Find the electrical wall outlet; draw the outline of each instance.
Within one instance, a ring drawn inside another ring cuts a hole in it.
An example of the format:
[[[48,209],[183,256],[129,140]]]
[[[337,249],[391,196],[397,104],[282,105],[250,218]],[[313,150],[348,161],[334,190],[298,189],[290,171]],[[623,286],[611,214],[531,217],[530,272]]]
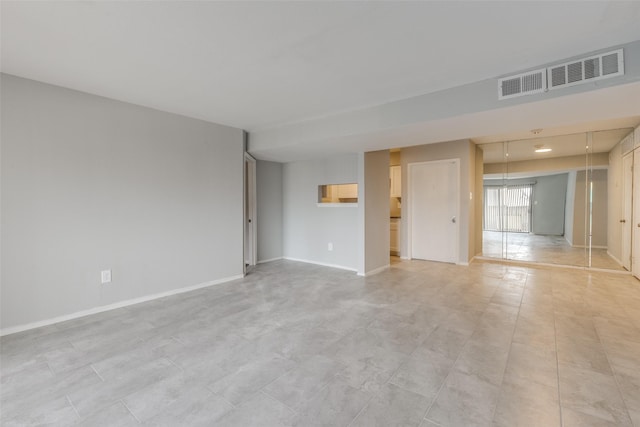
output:
[[[328,251],[333,251],[333,243],[328,243]]]
[[[103,270],[105,271],[101,271],[101,283],[103,284],[110,283],[112,279],[112,275],[111,270]]]

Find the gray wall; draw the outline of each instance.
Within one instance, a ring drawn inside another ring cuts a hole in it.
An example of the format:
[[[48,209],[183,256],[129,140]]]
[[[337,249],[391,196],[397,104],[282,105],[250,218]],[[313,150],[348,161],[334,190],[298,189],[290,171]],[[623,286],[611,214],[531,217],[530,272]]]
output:
[[[477,164],[476,159],[476,152],[477,148],[475,144],[470,142],[467,144],[469,152],[469,168],[467,172],[468,190],[465,197],[467,203],[468,215],[467,221],[469,225],[467,236],[467,261],[470,261],[476,254],[476,231],[478,215],[476,211],[476,176],[477,178],[476,168]],[[465,218],[461,216],[460,219]]]
[[[365,274],[389,265],[390,231],[390,221],[388,208],[389,192],[389,150],[364,153],[364,271],[359,271],[360,274]]]
[[[359,249],[358,236],[358,208],[346,207],[317,207],[318,184],[358,183],[358,154],[348,154],[328,158],[288,163],[283,165],[283,257],[297,259],[358,270]],[[328,243],[333,243],[334,251],[328,251]]]
[[[479,146],[475,146],[475,191],[473,196],[475,201],[475,239],[474,237],[475,245],[473,255],[481,255],[483,250],[483,206],[484,201],[483,180],[484,171],[483,154],[483,149]]]
[[[556,175],[536,177],[535,179],[536,183],[533,187],[532,208],[532,233],[542,235],[555,235],[562,236],[564,233],[565,211],[568,175],[565,173]]]
[[[263,161],[258,160],[256,165],[257,187],[257,261],[261,262],[280,258],[282,257],[283,205],[282,179],[283,165],[279,163]]]
[[[7,75],[1,75],[2,157],[1,161],[2,291],[1,325],[4,329],[163,292],[243,274],[243,136],[241,130],[158,111]],[[113,269],[113,282],[106,285],[100,285],[100,270]]]
[[[476,186],[471,184],[475,181],[475,168],[470,165],[476,161],[475,155],[472,162],[470,156],[470,144],[473,145],[468,139],[434,144],[423,145],[405,148],[401,151],[403,205],[407,205],[408,190],[407,179],[408,164],[412,163],[451,159],[460,159],[460,215],[459,222],[460,226],[459,243],[459,262],[467,262],[471,258],[469,254],[475,252],[473,247],[476,239],[475,235],[471,236],[473,229],[470,225],[472,209],[469,195],[475,190]],[[401,245],[401,254],[404,258],[408,252],[408,227],[406,221],[406,214],[402,220]]]

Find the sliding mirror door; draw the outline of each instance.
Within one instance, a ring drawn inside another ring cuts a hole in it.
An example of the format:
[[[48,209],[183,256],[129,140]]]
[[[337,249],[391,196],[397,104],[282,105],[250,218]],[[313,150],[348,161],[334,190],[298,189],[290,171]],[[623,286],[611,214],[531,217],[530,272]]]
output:
[[[602,269],[623,270],[630,267],[631,247],[631,222],[632,158],[633,141],[632,128],[534,138],[480,145],[484,152],[484,166],[483,255],[511,260]]]
[[[507,247],[506,258],[512,260],[586,267],[585,248],[577,236],[584,236],[585,201],[575,197],[578,175],[586,170],[586,134],[574,134],[513,141],[508,144],[508,166],[507,187],[518,196],[515,214],[520,218],[521,228],[510,230],[507,234]]]
[[[484,156],[485,183],[485,215],[490,211],[498,211],[501,218],[490,221],[484,220],[485,227],[483,235],[485,242],[484,249],[496,246],[485,243],[497,240],[488,228],[487,224],[500,223],[501,252],[484,253],[485,256],[493,256],[516,261],[585,266],[585,247],[573,239],[575,235],[584,236],[584,223],[585,201],[576,200],[576,187],[577,173],[586,171],[585,134],[510,141],[482,145],[483,150],[494,154]],[[494,209],[487,205],[496,198],[500,208]],[[573,220],[576,216],[582,218],[582,222]],[[492,192],[496,195],[494,199],[488,197]]]

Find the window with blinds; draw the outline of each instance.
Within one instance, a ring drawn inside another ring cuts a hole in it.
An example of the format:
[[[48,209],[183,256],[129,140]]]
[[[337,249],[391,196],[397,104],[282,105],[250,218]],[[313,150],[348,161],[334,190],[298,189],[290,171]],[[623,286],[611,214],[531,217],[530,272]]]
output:
[[[485,231],[527,232],[531,232],[531,204],[533,187],[530,183],[523,185],[519,185],[500,187],[486,186],[484,192],[484,220],[483,227]]]

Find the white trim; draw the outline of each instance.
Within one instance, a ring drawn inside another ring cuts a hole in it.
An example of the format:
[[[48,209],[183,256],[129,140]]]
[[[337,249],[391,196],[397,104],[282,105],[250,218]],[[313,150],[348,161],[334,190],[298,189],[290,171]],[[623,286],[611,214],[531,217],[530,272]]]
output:
[[[188,292],[224,283],[243,278],[243,275],[236,275],[203,283],[197,285],[180,288],[169,291],[127,300],[103,306],[95,307],[90,309],[48,319],[2,329],[0,331],[0,336],[8,335],[36,328],[50,325],[103,312],[112,310],[145,302],[169,296]]]
[[[317,207],[358,207],[358,203],[316,203]]]
[[[607,255],[617,262],[619,264],[624,267],[623,263],[616,257],[613,255],[607,250]],[[625,269],[626,271],[626,268]]]
[[[575,248],[584,249],[588,249],[588,246],[586,245],[571,245],[571,247]],[[606,246],[596,245],[592,245],[592,249],[608,249],[608,247]]]
[[[460,158],[453,158],[449,159],[437,160],[432,161],[414,162],[407,164],[407,185],[408,189],[407,195],[408,203],[407,216],[407,221],[406,225],[407,229],[407,259],[412,259],[412,238],[411,221],[413,202],[411,197],[413,184],[411,178],[411,172],[412,166],[425,165],[441,163],[455,163],[457,172],[456,207],[456,233],[454,241],[455,241],[455,260],[444,262],[453,262],[457,264],[460,262],[460,212],[461,208],[460,203],[461,186],[460,165]]]
[[[350,271],[357,272],[357,269],[355,268],[348,267],[339,265],[320,262],[309,260],[289,257],[283,256],[282,259],[292,261],[301,262],[305,263],[318,265],[333,268],[345,270]]]
[[[284,257],[277,257],[273,258],[262,260],[257,261],[257,264],[261,264],[275,261],[284,259],[282,258]]]
[[[390,264],[388,264],[383,266],[369,271],[364,273],[364,274],[358,272],[357,275],[362,277],[366,277],[374,275],[386,270],[390,268]]]
[[[459,262],[455,264],[463,266],[468,266],[472,263],[473,263],[476,257],[477,256],[473,256],[469,261]]]

